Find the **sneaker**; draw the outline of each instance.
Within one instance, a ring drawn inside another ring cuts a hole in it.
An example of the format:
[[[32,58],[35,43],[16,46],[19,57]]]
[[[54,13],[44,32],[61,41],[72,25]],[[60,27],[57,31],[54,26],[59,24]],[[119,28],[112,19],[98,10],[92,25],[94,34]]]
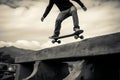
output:
[[[80,28],[74,28],[75,33],[76,31],[80,31]]]
[[[48,37],[51,38],[51,39],[57,37],[58,37],[58,35],[55,35]]]

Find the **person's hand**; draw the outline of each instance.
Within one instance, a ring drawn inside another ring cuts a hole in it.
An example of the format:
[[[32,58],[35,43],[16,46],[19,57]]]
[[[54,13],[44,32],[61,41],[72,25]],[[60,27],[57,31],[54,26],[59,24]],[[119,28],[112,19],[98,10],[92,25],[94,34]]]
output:
[[[41,19],[42,23],[44,21],[44,17],[42,17]]]
[[[87,11],[87,9],[84,5],[84,7],[82,7],[84,11]]]

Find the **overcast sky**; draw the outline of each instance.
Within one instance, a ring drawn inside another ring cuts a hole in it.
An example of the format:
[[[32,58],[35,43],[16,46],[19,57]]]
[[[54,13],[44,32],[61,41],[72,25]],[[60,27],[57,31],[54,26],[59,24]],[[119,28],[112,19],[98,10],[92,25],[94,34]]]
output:
[[[54,6],[49,14],[45,19],[44,22],[41,22],[40,19],[42,16],[48,3],[48,0],[0,0],[0,47],[7,46],[15,46],[21,48],[32,49],[36,50],[47,47],[54,46],[51,42],[51,41],[48,37],[52,35],[53,33],[55,20],[59,12],[59,10]],[[78,10],[79,21],[81,28],[85,31],[83,34],[85,37],[86,38],[98,36],[102,35],[109,34],[117,32],[120,32],[120,24],[119,26],[120,20],[120,0],[81,0],[86,6],[88,9],[88,11],[84,12],[79,5],[75,3],[72,1],[77,8]],[[71,17],[67,19],[62,23],[61,35],[72,33],[73,31],[72,32],[73,26],[72,19]],[[72,37],[70,38],[62,39],[62,42],[63,44],[73,42],[79,40],[74,40],[74,38]]]

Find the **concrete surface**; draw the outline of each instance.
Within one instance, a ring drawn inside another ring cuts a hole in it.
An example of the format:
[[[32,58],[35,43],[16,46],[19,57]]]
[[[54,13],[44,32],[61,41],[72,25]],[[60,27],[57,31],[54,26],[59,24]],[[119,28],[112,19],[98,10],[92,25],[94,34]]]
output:
[[[15,61],[16,63],[29,62],[35,61],[38,60],[61,60],[65,61],[68,60],[72,60],[72,61],[77,59],[81,59],[86,57],[95,56],[101,55],[114,54],[119,54],[120,52],[120,32],[118,33],[117,33],[106,35],[96,37],[92,38],[86,39],[82,41],[72,43],[59,46],[50,48],[48,48],[35,52],[37,53],[26,55],[24,55],[16,58]]]

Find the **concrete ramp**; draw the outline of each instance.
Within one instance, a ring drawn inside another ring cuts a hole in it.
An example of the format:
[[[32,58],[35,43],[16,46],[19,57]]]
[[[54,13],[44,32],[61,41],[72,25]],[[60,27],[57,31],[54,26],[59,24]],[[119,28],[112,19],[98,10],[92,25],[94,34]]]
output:
[[[86,57],[95,56],[103,55],[114,54],[119,54],[120,52],[120,32],[118,33],[111,34],[95,37],[86,39],[82,41],[72,43],[59,46],[50,48],[48,48],[35,52],[37,53],[21,56],[16,58],[16,63],[29,62],[31,62],[39,60],[39,61],[46,60],[72,60],[81,59]]]

